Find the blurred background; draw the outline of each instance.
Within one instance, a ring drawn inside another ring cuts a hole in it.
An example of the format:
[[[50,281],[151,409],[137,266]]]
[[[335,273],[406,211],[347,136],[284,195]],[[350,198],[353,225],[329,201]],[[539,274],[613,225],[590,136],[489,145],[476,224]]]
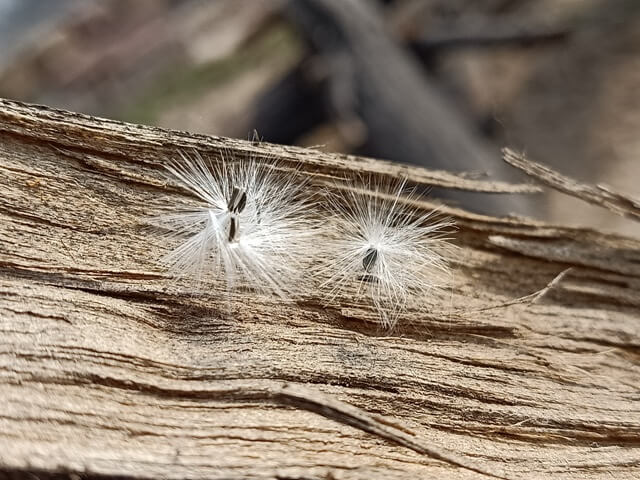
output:
[[[640,0],[59,0],[0,0],[0,96],[128,121],[210,134],[247,138],[255,128],[267,142],[313,146],[329,151],[354,153],[490,178],[523,181],[522,177],[500,160],[499,148],[509,146],[526,152],[531,158],[583,181],[608,184],[623,193],[640,195]],[[432,194],[479,212],[526,214],[563,224],[591,226],[640,236],[640,226],[560,194],[517,196],[464,195],[437,191]]]

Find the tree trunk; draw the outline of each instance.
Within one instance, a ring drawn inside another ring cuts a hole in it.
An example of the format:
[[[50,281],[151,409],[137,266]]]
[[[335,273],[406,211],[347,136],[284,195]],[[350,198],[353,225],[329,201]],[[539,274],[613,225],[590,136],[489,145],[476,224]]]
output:
[[[166,182],[162,164],[182,150],[196,149],[214,159],[222,150],[233,156],[275,156],[283,169],[299,167],[312,178],[312,188],[327,188],[329,178],[363,170],[387,176],[407,176],[413,183],[466,190],[505,193],[538,191],[538,187],[495,183],[360,158],[137,126],[0,100],[0,367],[0,477],[37,478],[259,478],[298,479],[481,478],[479,472],[504,478],[616,479],[640,477],[640,241],[589,230],[547,225],[525,219],[485,217],[446,207],[459,226],[455,241],[462,249],[453,263],[455,278],[450,295],[426,315],[409,311],[392,333],[379,329],[366,305],[327,306],[313,295],[294,305],[248,292],[227,296],[214,281],[206,297],[185,291],[157,265],[168,245],[149,228],[146,219],[188,195]]]

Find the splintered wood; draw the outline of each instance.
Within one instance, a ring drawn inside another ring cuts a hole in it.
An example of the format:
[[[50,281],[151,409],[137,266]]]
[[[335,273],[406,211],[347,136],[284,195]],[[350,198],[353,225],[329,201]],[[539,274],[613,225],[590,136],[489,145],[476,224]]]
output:
[[[355,171],[409,179],[412,183],[489,192],[527,192],[538,187],[494,183],[359,158],[137,126],[0,100],[0,421],[0,475],[33,478],[96,477],[194,479],[298,478],[321,479],[421,478],[476,479],[482,474],[515,479],[583,479],[639,478],[640,462],[640,240],[514,218],[499,219],[446,208],[458,225],[454,285],[427,313],[409,309],[390,334],[379,328],[372,310],[353,301],[328,307],[315,295],[290,304],[248,290],[222,296],[221,279],[207,278],[209,295],[193,295],[156,263],[169,247],[144,220],[173,204],[192,201],[185,192],[167,184],[162,165],[181,149],[195,149],[211,158],[223,151],[235,156],[276,156],[282,169],[301,167],[315,189],[323,189]],[[627,203],[617,206],[634,215]],[[605,196],[609,205],[620,197]]]

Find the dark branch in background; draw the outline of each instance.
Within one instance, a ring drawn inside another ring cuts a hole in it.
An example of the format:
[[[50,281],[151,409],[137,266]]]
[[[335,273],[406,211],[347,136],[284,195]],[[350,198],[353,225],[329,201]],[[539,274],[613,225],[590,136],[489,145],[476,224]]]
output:
[[[291,145],[296,143],[296,140],[317,126],[329,120],[324,101],[323,86],[309,73],[309,63],[303,61],[282,78],[264,95],[257,100],[253,107],[254,115],[251,121],[253,126],[264,139],[274,143]]]
[[[269,141],[292,143],[301,132],[314,122],[326,118],[336,125],[341,135],[356,153],[442,170],[487,172],[494,178],[512,180],[517,177],[500,163],[498,154],[480,135],[476,126],[449,101],[412,55],[407,52],[389,36],[373,3],[356,0],[301,0],[288,3],[287,13],[306,41],[313,56],[302,68],[284,79],[262,101],[252,125]],[[450,198],[474,210],[499,214],[528,212],[528,200],[517,197],[499,199],[433,190],[434,196]],[[268,97],[284,102],[285,107],[274,108],[275,101]]]
[[[452,27],[443,28],[438,31],[426,31],[410,42],[410,48],[422,58],[428,58],[435,54],[442,53],[448,50],[463,48],[491,48],[508,46],[527,47],[567,40],[571,32],[568,27],[537,25],[515,23],[511,20],[501,22],[494,18],[489,21],[466,23]]]

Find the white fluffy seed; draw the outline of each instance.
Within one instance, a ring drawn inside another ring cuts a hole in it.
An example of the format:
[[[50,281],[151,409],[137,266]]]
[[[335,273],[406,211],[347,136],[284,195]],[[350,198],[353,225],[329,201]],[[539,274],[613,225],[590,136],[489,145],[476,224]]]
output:
[[[388,181],[367,177],[358,180],[351,185],[337,185],[338,193],[328,195],[328,203],[333,221],[319,274],[326,279],[321,286],[330,303],[341,299],[360,300],[370,304],[377,310],[382,326],[389,329],[394,327],[400,314],[409,306],[420,308],[428,306],[434,295],[451,283],[451,272],[447,260],[455,248],[447,239],[455,225],[451,220],[440,218],[436,210],[426,211],[411,204],[417,201],[418,193],[413,189],[406,189],[405,181]]]
[[[313,233],[313,224],[309,216],[312,200],[305,192],[306,182],[293,170],[284,175],[276,170],[277,164],[253,160],[234,160],[221,155],[217,162],[208,161],[195,151],[192,155],[181,154],[180,160],[172,161],[167,167],[170,176],[198,200],[199,206],[186,208],[182,207],[155,218],[154,224],[165,229],[165,236],[175,245],[161,260],[173,274],[191,279],[199,286],[204,275],[209,273],[218,278],[224,278],[228,291],[243,285],[264,294],[275,294],[284,299],[293,299],[303,290],[302,273],[306,269],[301,263],[306,257],[302,252],[307,248],[309,236]]]

